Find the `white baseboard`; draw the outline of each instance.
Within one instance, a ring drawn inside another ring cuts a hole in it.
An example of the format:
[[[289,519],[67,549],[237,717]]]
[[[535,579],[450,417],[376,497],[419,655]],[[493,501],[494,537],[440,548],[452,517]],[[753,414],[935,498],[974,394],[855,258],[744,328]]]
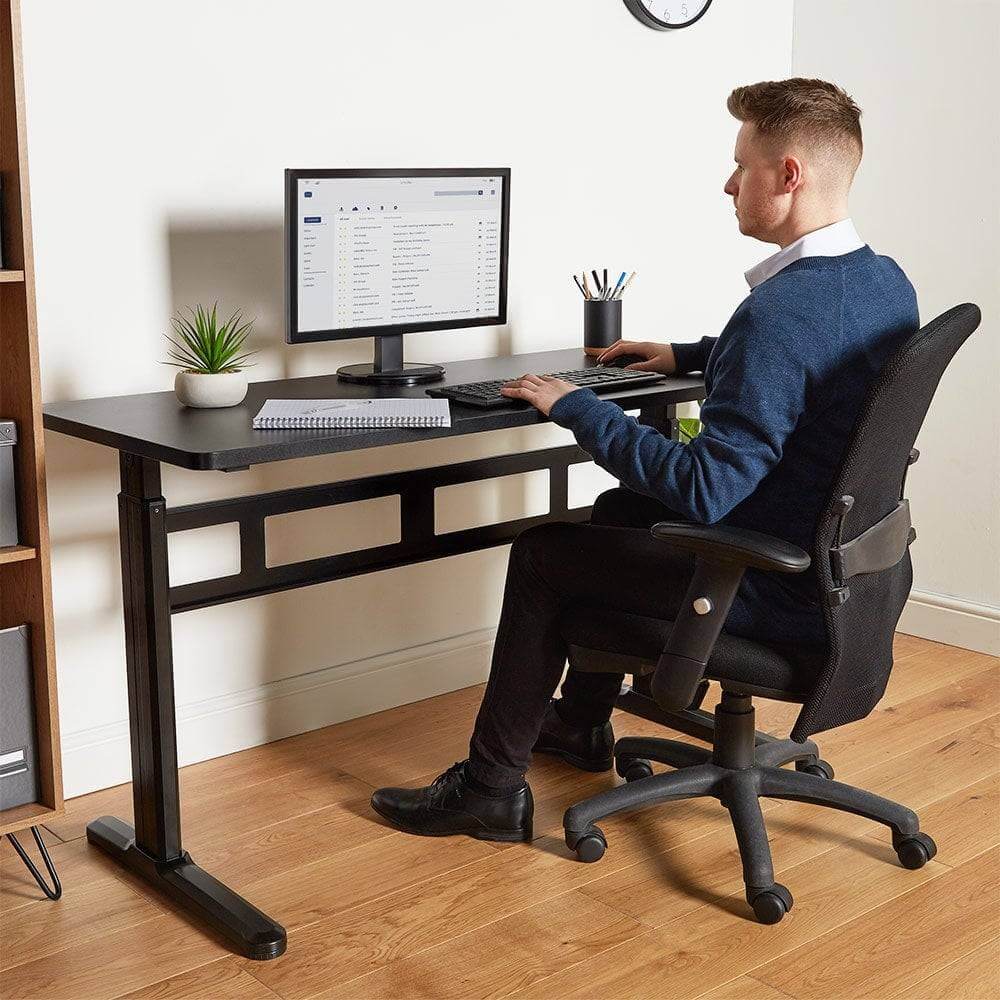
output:
[[[176,708],[179,764],[195,763],[482,682],[487,677],[495,630],[487,629],[282,680]],[[131,780],[129,733],[127,719],[117,723],[63,735],[62,746],[64,792],[66,799]]]
[[[1000,608],[972,603],[943,595],[912,591],[897,627],[898,631],[939,642],[993,655],[1000,655]]]

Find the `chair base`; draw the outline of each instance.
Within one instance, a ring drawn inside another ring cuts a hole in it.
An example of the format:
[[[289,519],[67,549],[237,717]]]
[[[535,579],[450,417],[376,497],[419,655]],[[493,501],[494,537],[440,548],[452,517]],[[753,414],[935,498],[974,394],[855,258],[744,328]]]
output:
[[[937,853],[933,840],[920,832],[917,815],[908,808],[864,790],[832,780],[832,769],[819,759],[817,746],[811,741],[778,740],[754,746],[754,711],[749,696],[724,693],[716,712],[715,745],[711,751],[667,739],[623,738],[615,746],[616,770],[627,782],[569,808],[564,817],[566,843],[583,861],[594,862],[602,856],[607,843],[596,821],[612,814],[664,802],[709,796],[719,799],[730,813],[742,861],[746,898],[762,923],[777,923],[792,906],[791,893],[775,881],[770,848],[759,799],[765,797],[808,802],[853,813],[889,826],[893,844],[901,863],[908,868],[920,868]],[[653,775],[648,760],[669,764],[678,770]],[[795,761],[797,770],[783,769],[781,765]]]

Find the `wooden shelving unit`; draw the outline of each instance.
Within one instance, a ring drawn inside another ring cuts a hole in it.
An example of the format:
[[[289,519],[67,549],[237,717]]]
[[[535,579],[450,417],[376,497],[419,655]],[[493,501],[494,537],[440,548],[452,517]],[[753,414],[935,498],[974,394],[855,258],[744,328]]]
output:
[[[2,176],[2,213],[0,220],[4,269],[0,271],[0,417],[16,421],[18,440],[14,450],[21,545],[0,548],[0,628],[30,624],[40,792],[40,801],[0,812],[0,835],[39,825],[63,811],[63,805],[51,596],[50,563],[31,234],[19,0],[0,0],[0,172]]]

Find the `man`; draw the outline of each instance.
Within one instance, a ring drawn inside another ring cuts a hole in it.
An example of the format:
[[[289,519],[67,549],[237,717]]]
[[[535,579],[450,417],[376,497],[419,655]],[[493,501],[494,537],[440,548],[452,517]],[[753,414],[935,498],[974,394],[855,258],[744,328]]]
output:
[[[727,108],[741,123],[735,149],[736,168],[723,189],[733,200],[741,233],[781,248],[745,275],[751,289],[720,335],[692,344],[616,343],[601,356],[604,361],[626,353],[645,359],[630,366],[664,373],[704,371],[707,390],[700,436],[686,445],[628,418],[616,404],[557,379],[526,375],[504,389],[573,431],[580,445],[624,485],[597,498],[590,524],[547,524],[522,533],[512,547],[490,678],[473,732],[469,759],[453,766],[426,788],[377,790],[372,808],[402,830],[425,835],[464,833],[488,840],[530,840],[533,804],[524,776],[533,750],[555,754],[579,768],[604,771],[612,766],[613,736],[609,720],[623,675],[568,673],[558,701],[550,701],[566,663],[569,643],[575,639],[592,648],[657,655],[659,650],[635,650],[624,615],[674,619],[692,573],[691,557],[651,540],[647,529],[657,521],[684,518],[703,523],[725,523],[775,535],[808,549],[866,389],[895,347],[919,326],[914,289],[894,261],[877,255],[858,236],[848,214],[848,193],[862,154],[861,112],[844,90],[824,81],[795,79],[736,88]],[[826,640],[815,578],[747,571],[725,629],[750,638],[821,643]],[[621,624],[596,635],[573,636],[563,614],[582,607],[621,612]]]

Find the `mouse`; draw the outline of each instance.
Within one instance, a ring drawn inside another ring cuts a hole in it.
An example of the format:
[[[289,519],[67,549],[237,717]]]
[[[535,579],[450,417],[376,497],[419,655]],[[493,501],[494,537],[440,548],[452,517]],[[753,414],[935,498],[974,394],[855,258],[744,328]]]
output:
[[[629,365],[646,361],[647,359],[638,355],[628,354],[623,354],[615,357],[609,361],[604,363],[602,367],[619,368],[624,368]]]

